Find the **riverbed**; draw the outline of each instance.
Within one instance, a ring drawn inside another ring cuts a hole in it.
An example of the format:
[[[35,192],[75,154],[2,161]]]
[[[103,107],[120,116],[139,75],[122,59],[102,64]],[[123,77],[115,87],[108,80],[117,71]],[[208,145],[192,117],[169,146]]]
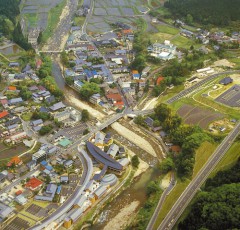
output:
[[[142,206],[143,206],[147,199],[146,192],[146,185],[151,181],[157,179],[160,175],[160,171],[156,168],[150,168],[133,181],[130,187],[125,190],[113,200],[110,204],[106,206],[100,214],[100,218],[96,222],[94,225],[88,228],[90,230],[108,230],[106,227],[111,226],[111,222],[119,218],[119,213],[121,213],[121,216],[124,216],[124,220],[120,222],[124,230],[126,222],[127,224],[131,220],[133,215],[135,215]],[[129,212],[130,209],[135,211],[128,216],[124,215]]]

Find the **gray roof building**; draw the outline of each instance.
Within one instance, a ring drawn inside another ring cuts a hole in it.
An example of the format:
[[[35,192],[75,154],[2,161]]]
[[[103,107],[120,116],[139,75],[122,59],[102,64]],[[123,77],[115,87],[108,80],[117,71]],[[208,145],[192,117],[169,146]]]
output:
[[[5,219],[7,217],[11,214],[13,213],[13,208],[10,207],[2,203],[0,203],[0,217],[1,219]]]

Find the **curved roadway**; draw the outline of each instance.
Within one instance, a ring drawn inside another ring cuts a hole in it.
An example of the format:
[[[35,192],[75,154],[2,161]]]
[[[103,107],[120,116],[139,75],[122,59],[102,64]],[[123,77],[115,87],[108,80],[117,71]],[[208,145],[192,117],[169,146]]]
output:
[[[61,220],[61,219],[72,207],[80,197],[87,184],[91,178],[93,171],[93,166],[92,161],[86,152],[79,146],[78,147],[78,151],[83,155],[78,154],[78,156],[82,162],[84,169],[82,171],[87,172],[85,177],[81,183],[77,186],[75,191],[65,203],[60,207],[51,215],[47,218],[45,219],[39,224],[29,229],[34,230],[40,230],[46,228],[52,223],[57,220]],[[86,162],[84,164],[83,159],[83,157]]]

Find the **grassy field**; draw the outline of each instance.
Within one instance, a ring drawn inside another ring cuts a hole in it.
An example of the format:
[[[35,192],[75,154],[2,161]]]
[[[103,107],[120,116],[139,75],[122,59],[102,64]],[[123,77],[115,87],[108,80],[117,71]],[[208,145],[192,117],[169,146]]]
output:
[[[163,33],[165,33],[171,35],[175,35],[179,33],[179,29],[177,29],[177,28],[166,25],[159,25],[157,26],[158,32]]]
[[[154,229],[156,229],[170,210],[174,204],[181,194],[183,192],[190,182],[190,180],[186,180],[184,181],[178,180],[176,185],[171,192],[167,197],[164,203],[160,212],[157,220]],[[195,163],[193,173],[193,178],[195,177],[202,167],[213,153],[217,146],[217,144],[213,144],[208,142],[204,142],[199,148],[196,152],[195,159]]]
[[[37,26],[38,20],[38,15],[36,13],[32,13],[30,14],[26,14],[24,15],[29,24],[30,27],[34,27]]]
[[[21,116],[24,121],[30,121],[33,113],[32,112],[28,112],[28,113],[21,114],[23,115]]]
[[[59,19],[61,15],[62,11],[65,6],[67,2],[67,0],[64,0],[54,8],[51,9],[48,15],[48,24],[46,29],[44,30],[43,35],[43,42],[45,42],[47,41],[50,36],[51,38],[52,33],[53,33],[55,28],[59,21]]]
[[[234,164],[240,156],[240,150],[239,152],[240,146],[240,141],[236,141],[231,147],[228,151],[220,161],[217,165],[213,171],[210,175],[210,177],[211,177],[215,176],[218,171],[227,169],[234,165]]]
[[[203,166],[207,161],[217,147],[217,144],[215,143],[206,142],[201,145],[201,146],[196,152],[195,159],[195,163],[193,171],[193,178],[194,178]]]
[[[182,48],[189,49],[192,45],[196,48],[198,48],[202,45],[201,44],[197,44],[194,40],[189,39],[179,34],[180,35],[177,35],[173,38],[171,39],[171,43],[175,45],[180,48]]]

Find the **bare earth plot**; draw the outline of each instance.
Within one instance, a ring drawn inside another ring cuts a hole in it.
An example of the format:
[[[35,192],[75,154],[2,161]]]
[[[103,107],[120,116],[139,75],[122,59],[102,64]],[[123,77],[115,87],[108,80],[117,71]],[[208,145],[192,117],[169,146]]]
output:
[[[182,118],[186,124],[197,125],[204,129],[208,128],[208,125],[212,122],[216,120],[220,119],[224,117],[223,114],[219,113],[206,109],[185,104],[177,111],[178,115],[182,117]]]

